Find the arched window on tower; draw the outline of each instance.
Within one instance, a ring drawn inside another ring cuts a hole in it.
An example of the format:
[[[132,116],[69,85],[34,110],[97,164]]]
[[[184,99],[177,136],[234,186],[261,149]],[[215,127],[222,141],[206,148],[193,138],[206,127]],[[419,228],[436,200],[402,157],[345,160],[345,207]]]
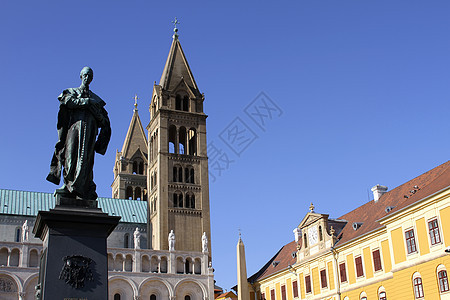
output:
[[[319,241],[322,241],[323,239],[323,237],[322,226],[319,226]]]
[[[188,134],[189,151],[189,155],[193,155],[196,156],[197,154],[197,138],[196,131],[194,128],[190,128]]]
[[[138,165],[138,174],[139,174],[143,175],[144,173],[144,164],[141,160]]]
[[[153,294],[150,296],[150,300],[157,300],[156,296],[157,295]]]
[[[194,209],[195,207],[195,195],[192,193],[190,192],[186,194],[186,198],[185,205],[186,203],[186,208],[189,208]]]
[[[135,195],[134,199],[135,198],[134,200],[139,200],[143,199],[141,197],[141,189],[140,187],[136,187],[135,191]]]
[[[195,176],[194,172],[194,168],[191,168],[190,171],[190,183],[194,184],[194,180],[195,182],[194,177],[195,177],[194,174]]]
[[[185,170],[185,178],[184,178],[186,183],[194,183],[194,168],[192,167],[186,167]]]
[[[121,300],[121,295],[118,293],[117,292],[114,296],[114,300]]]
[[[189,98],[188,96],[184,96],[183,99],[183,111],[189,111]]]
[[[138,165],[137,161],[133,161],[133,169],[132,173],[134,174],[138,174]]]
[[[306,249],[308,247],[307,244],[307,236],[305,232],[304,235],[303,243]]]
[[[191,297],[188,295],[186,295],[184,300],[191,300]]]
[[[129,185],[126,189],[126,193],[125,198],[130,200],[133,199],[133,188],[130,186]]]
[[[177,93],[176,98],[175,109],[178,110],[182,110],[183,105],[182,101],[183,103],[183,101],[180,95],[178,94]]]
[[[176,145],[177,143],[177,130],[175,125],[170,125],[169,128],[169,146],[168,144],[169,149],[169,153],[177,153]]]
[[[173,195],[173,207],[178,207],[182,208],[183,206],[183,194],[179,191],[175,191]]]
[[[184,127],[180,127],[179,130],[179,154],[187,154],[186,150],[186,128]]]
[[[187,166],[185,169],[185,178],[184,178],[186,183],[189,183],[190,179],[190,174],[189,169]]]
[[[174,166],[173,169],[173,182],[178,182],[178,166]]]

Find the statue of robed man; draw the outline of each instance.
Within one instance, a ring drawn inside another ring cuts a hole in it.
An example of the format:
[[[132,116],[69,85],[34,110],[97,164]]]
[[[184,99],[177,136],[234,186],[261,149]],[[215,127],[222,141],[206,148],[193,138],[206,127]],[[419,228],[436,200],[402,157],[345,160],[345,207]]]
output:
[[[81,70],[80,77],[82,81],[80,88],[69,88],[65,90],[59,95],[58,99],[60,103],[57,122],[58,138],[53,156],[51,161],[50,172],[46,179],[55,184],[60,184],[61,171],[63,168],[63,186],[55,190],[55,195],[59,194],[64,197],[81,199],[82,200],[97,200],[96,187],[93,178],[94,152],[104,155],[106,151],[111,135],[110,123],[107,112],[104,108],[106,104],[101,98],[88,89],[93,77],[93,71],[90,67],[85,67]]]

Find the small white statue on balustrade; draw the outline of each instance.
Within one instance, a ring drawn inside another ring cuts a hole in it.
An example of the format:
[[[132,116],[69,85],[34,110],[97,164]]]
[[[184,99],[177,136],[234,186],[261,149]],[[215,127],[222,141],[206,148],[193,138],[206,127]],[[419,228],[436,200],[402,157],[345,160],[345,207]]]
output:
[[[140,249],[140,239],[141,235],[140,231],[138,227],[137,226],[134,232],[134,248],[136,249]]]
[[[175,249],[175,235],[173,230],[171,230],[171,232],[169,234],[168,239],[169,247],[169,251],[174,251]]]
[[[22,242],[24,242],[28,241],[29,234],[29,230],[28,221],[27,219],[23,224],[22,229]]]
[[[202,236],[202,251],[203,253],[207,253],[208,251],[208,240],[206,234],[206,232],[204,232]]]

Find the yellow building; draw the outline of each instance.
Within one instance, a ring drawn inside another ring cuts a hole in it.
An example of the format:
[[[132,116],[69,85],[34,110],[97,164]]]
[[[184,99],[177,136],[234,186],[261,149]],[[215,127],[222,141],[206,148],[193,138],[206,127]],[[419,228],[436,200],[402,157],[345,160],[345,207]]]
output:
[[[444,251],[450,244],[450,161],[449,161],[413,179],[390,191],[386,187],[379,185],[372,188],[375,199],[336,219],[330,219],[327,214],[315,213],[313,205],[294,232],[295,240],[282,247],[277,254],[256,273],[248,279],[252,299],[280,300],[303,299],[363,300],[372,299],[450,299],[450,295],[447,271],[450,266],[450,256]]]

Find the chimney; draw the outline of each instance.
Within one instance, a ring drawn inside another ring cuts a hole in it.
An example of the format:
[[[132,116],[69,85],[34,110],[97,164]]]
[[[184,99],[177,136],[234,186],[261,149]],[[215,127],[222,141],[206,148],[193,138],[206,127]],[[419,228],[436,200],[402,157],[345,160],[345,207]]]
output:
[[[388,187],[378,184],[375,186],[371,188],[373,189],[371,189],[373,193],[374,198],[374,202],[377,202],[383,194],[387,192],[388,188]]]

